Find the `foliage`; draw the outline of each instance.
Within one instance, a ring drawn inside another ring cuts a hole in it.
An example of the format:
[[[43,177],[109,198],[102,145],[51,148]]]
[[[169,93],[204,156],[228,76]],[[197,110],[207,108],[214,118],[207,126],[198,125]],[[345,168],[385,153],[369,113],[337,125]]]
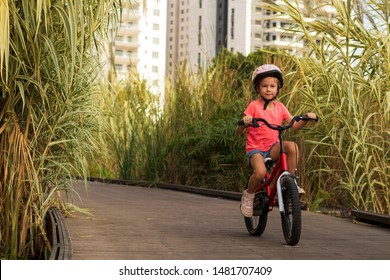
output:
[[[60,190],[71,191],[69,179],[78,175],[86,177],[88,171],[86,158],[96,147],[94,136],[99,126],[99,114],[98,100],[101,89],[98,77],[100,67],[98,54],[108,29],[109,18],[116,13],[116,2],[98,1],[78,1],[44,0],[40,1],[18,0],[16,1],[1,1],[0,27],[2,31],[0,39],[1,82],[0,147],[0,216],[1,225],[0,246],[4,259],[43,258],[44,248],[50,248],[45,227],[45,219],[48,208],[63,201],[58,196]]]
[[[163,145],[161,119],[159,109],[161,106],[159,96],[152,93],[146,86],[146,82],[140,79],[137,74],[132,73],[125,82],[114,83],[112,94],[105,99],[104,106],[104,111],[108,113],[107,118],[109,124],[104,132],[103,140],[108,147],[109,154],[103,154],[102,166],[107,170],[111,170],[118,176],[123,179],[147,179],[153,181],[157,181],[163,160],[161,156]],[[115,162],[115,166],[108,166],[111,162]]]

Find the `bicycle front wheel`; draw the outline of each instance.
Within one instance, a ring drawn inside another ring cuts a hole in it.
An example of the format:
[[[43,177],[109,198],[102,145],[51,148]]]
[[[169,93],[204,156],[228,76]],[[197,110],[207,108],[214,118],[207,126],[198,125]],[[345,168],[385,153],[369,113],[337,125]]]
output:
[[[297,245],[300,239],[301,231],[301,225],[302,221],[299,195],[296,183],[294,179],[289,176],[285,176],[282,178],[281,185],[282,194],[284,209],[284,213],[281,213],[281,220],[284,237],[287,244],[292,246]]]

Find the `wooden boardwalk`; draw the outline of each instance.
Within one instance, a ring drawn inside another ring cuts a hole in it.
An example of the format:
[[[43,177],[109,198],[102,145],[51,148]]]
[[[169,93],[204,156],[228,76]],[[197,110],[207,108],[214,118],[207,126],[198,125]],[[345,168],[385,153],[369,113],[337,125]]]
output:
[[[93,216],[76,213],[74,217],[67,217],[66,221],[71,238],[74,260],[258,260],[262,259],[277,260],[390,260],[390,229],[362,223],[356,223],[349,219],[338,218],[304,211],[301,242],[295,247],[286,246],[282,233],[279,213],[276,208],[270,213],[265,233],[260,237],[251,236],[247,233],[242,215],[239,210],[239,201],[170,190],[91,182],[87,193],[81,183],[77,183],[75,187],[81,198],[74,196],[74,204],[91,212]]]

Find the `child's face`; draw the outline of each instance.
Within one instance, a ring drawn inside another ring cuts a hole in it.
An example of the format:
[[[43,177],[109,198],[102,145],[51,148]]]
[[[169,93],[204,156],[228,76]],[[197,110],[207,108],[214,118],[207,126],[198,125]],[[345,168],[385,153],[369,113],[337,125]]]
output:
[[[261,96],[262,97],[267,100],[269,100],[273,99],[276,95],[278,91],[278,79],[274,77],[267,77],[263,79],[262,79],[258,85],[257,91],[258,91]]]

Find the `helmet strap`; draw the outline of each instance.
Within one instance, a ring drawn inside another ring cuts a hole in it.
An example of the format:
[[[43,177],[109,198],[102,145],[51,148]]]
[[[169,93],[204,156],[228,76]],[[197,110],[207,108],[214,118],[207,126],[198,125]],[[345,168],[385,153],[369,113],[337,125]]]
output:
[[[267,107],[272,100],[274,100],[274,98],[270,100],[268,100],[262,97],[263,101],[264,101],[264,105],[263,110],[266,110]]]
[[[263,110],[266,110],[267,106],[268,108],[269,103],[276,99],[277,96],[279,92],[279,89],[277,93],[272,99],[268,99],[270,100],[263,98],[260,94],[260,96],[264,102],[264,105]]]

